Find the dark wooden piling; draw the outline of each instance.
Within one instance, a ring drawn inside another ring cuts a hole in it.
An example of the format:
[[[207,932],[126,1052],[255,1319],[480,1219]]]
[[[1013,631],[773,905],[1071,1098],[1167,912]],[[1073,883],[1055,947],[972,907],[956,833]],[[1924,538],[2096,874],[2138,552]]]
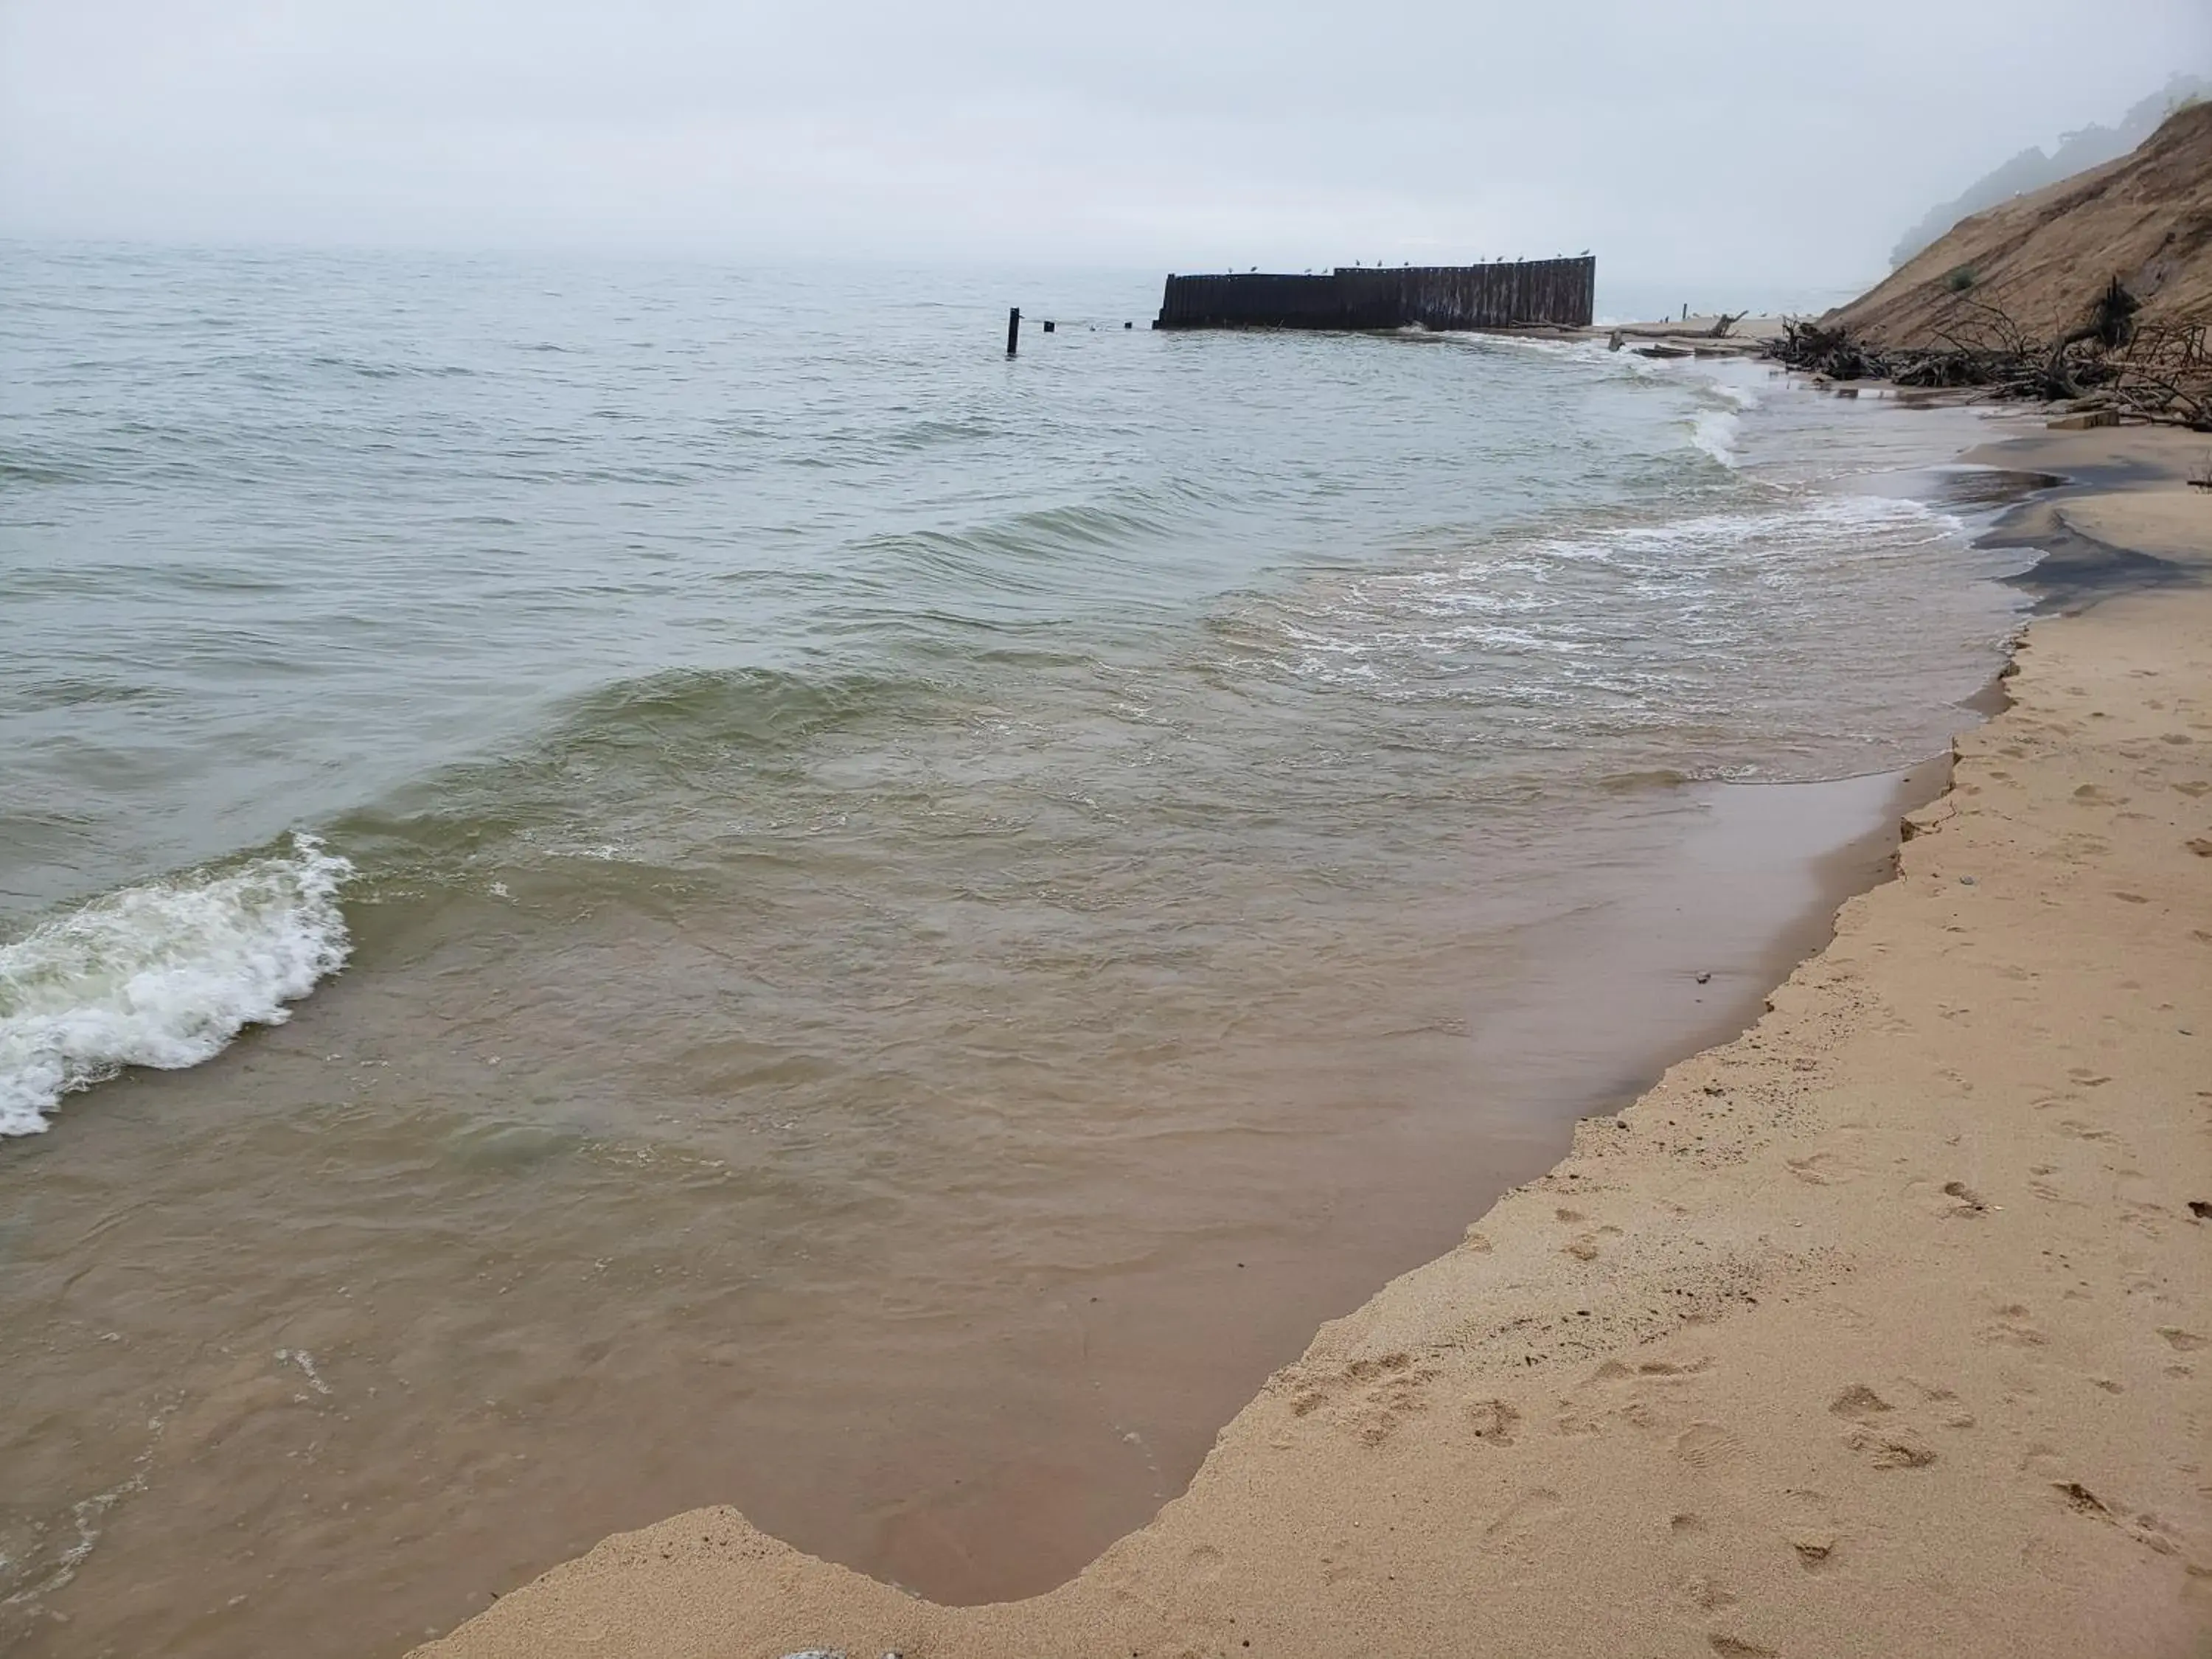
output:
[[[1338,268],[1328,274],[1301,276],[1256,273],[1169,276],[1156,329],[1274,327],[1324,330],[1389,330],[1413,325],[1441,330],[1502,328],[1518,325],[1588,326],[1594,313],[1595,258],[1586,256],[1568,259],[1502,263],[1465,267]]]
[[[1011,307],[1008,319],[1006,352],[1010,358],[1018,354],[1021,313],[1018,307]]]

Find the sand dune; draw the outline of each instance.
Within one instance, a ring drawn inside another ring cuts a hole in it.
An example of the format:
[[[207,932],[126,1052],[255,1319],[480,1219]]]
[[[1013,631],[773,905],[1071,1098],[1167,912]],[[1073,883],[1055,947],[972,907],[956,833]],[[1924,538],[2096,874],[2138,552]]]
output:
[[[1936,344],[1948,332],[1972,338],[1987,330],[1987,307],[1999,309],[2031,337],[2050,339],[2081,325],[2108,278],[2118,277],[2144,303],[2143,322],[2202,321],[2212,310],[2212,104],[2198,104],[2176,112],[2130,155],[1966,218],[1870,291],[1827,319],[1865,337],[1894,347]]]
[[[2212,1360],[2212,591],[2195,581],[2037,622],[2017,659],[2011,709],[1958,741],[1952,791],[1911,819],[1895,880],[1844,906],[1833,945],[1793,975],[1753,1030],[1677,1066],[1621,1117],[1586,1121],[1565,1162],[1495,1206],[1454,1253],[1403,1277],[1319,1335],[1225,1430],[1188,1493],[1060,1590],[1024,1603],[946,1610],[793,1552],[718,1509],[616,1538],[513,1595],[428,1653],[451,1659],[521,1656],[760,1656],[826,1647],[858,1656],[1610,1654],[1647,1656],[2168,1655],[2202,1653],[2212,1632],[2212,1517],[2204,1470]],[[2166,455],[2135,467],[2164,481],[2146,494],[2077,498],[2073,508],[2110,544],[2138,535],[2187,564],[2212,551],[2212,499],[2184,491]],[[2120,455],[2132,434],[2077,437],[2074,457]]]

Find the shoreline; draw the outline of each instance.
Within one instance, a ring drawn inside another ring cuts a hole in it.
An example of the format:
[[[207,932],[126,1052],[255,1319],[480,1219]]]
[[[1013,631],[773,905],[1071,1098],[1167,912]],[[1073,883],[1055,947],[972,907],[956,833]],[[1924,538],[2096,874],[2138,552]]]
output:
[[[1749,1031],[1678,1064],[1620,1116],[1584,1119],[1564,1161],[1500,1199],[1453,1252],[1397,1279],[1318,1335],[1223,1431],[1189,1490],[1063,1587],[1024,1602],[941,1608],[792,1550],[717,1508],[610,1539],[418,1653],[454,1659],[523,1652],[780,1654],[811,1647],[908,1654],[1444,1651],[1475,1637],[1514,1650],[1721,1652],[2081,1651],[2131,1630],[2136,1652],[2178,1651],[2212,1624],[2212,1530],[2186,1455],[2205,1403],[2187,1308],[2208,1290],[2185,1176],[2206,1168],[2197,1078],[2212,1022],[2201,931],[2183,925],[2212,865],[2190,849],[2203,818],[2212,600],[2187,540],[2152,556],[2188,570],[2160,594],[2075,593],[2084,611],[2035,621],[2013,661],[2010,707],[1954,741],[1951,788],[1909,816],[1896,878],[1843,904],[1832,944],[1792,972]],[[2069,476],[2059,507],[2117,548],[2175,514],[2172,460],[2125,428],[2010,440],[1966,458]]]
[[[283,1027],[255,1033],[203,1067],[118,1079],[120,1110],[88,1111],[21,1159],[27,1203],[126,1191],[134,1206],[86,1253],[50,1228],[13,1277],[26,1346],[55,1329],[57,1361],[30,1370],[17,1441],[34,1514],[28,1601],[5,1609],[30,1655],[106,1644],[210,1653],[288,1639],[331,1658],[404,1650],[609,1534],[724,1501],[800,1548],[954,1605],[1011,1600],[1060,1585],[1185,1487],[1221,1428],[1317,1328],[1459,1240],[1468,1216],[1557,1161],[1578,1117],[1618,1108],[1683,1055],[1741,1030],[1771,985],[1824,936],[1834,902],[1875,878],[1901,807],[1884,768],[1940,752],[1992,673],[2018,605],[1985,579],[2020,561],[1970,552],[1912,508],[1857,617],[1840,605],[1752,674],[1803,738],[1838,750],[1732,748],[1750,775],[1830,779],[1813,785],[1723,782],[1709,764],[1569,768],[1595,781],[1574,810],[1490,811],[1443,746],[1392,780],[1388,756],[1352,754],[1353,787],[1467,795],[1417,838],[1437,878],[1286,896],[1337,923],[1251,933],[1237,972],[1197,993],[1258,1013],[1197,1064],[1094,1071],[1087,1138],[1029,1133],[965,1146],[960,1118],[1005,1095],[879,1121],[893,1139],[781,1137],[767,1158],[723,1133],[629,1133],[653,1090],[592,1099],[574,1049],[501,975],[455,1011],[417,992],[507,955],[473,941],[512,924],[481,896],[453,908],[455,950],[415,911],[360,910],[362,958]],[[1987,423],[1936,416],[1902,423],[1797,393],[1746,465],[1802,469],[1787,526],[1838,475],[1946,457]],[[610,951],[619,1005],[687,1047],[726,1022],[678,980],[695,938],[733,945],[733,915],[713,908],[664,933],[622,908],[557,940],[563,954]],[[1765,491],[1725,482],[1682,441],[1743,398],[1667,394],[1658,452],[1728,505],[1717,525],[1761,525]],[[760,1182],[701,1171],[684,1151],[838,1189],[763,1205]],[[1776,550],[1832,605],[1850,549],[1827,532],[1802,562]],[[1016,1019],[1030,1052],[1068,1054],[1105,1021]],[[292,1173],[307,1131],[318,1173],[220,1227],[232,1194]],[[144,1472],[79,1549],[70,1504],[113,1490],[117,1469]],[[1087,1104],[1079,1066],[1038,1067],[1027,1101]],[[1893,663],[1870,614],[1949,647]],[[156,1249],[164,1283],[137,1297],[118,1267]],[[1889,684],[1861,695],[1835,677],[1836,661],[1863,660]],[[198,1285],[252,1286],[208,1325]],[[1832,428],[1853,459],[1800,455],[1802,437]],[[1264,997],[1290,992],[1312,1017],[1269,1017]],[[1899,515],[1841,502],[1842,520],[1887,526]],[[1769,638],[1755,613],[1713,637]],[[1873,843],[1818,862],[1840,838],[1862,828]],[[387,1240],[383,1210],[422,1206]],[[1892,492],[1948,510],[1905,477]]]

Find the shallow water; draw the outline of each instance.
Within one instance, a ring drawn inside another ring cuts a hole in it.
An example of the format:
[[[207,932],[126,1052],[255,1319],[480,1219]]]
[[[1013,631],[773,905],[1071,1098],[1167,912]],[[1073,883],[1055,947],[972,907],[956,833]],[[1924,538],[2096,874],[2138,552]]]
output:
[[[1323,1319],[1438,1248],[1503,1185],[1548,1163],[1563,1129],[1740,1012],[1820,911],[1818,862],[1886,822],[1895,771],[1941,750],[2017,612],[1958,514],[1865,477],[1959,448],[1972,423],[1813,399],[1753,371],[1489,339],[1152,335],[1148,280],[201,253],[9,248],[0,380],[0,1626],[35,1652],[390,1652],[612,1528],[725,1500],[807,1548],[966,1600],[1042,1589],[1180,1489],[1221,1419]],[[1062,325],[1009,363],[997,348],[1009,295]]]

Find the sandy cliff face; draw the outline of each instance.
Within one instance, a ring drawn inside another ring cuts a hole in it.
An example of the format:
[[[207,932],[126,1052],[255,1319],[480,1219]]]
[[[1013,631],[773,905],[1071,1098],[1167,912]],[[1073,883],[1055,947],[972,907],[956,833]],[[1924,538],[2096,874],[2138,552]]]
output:
[[[1828,318],[1869,339],[1892,347],[1938,345],[1947,335],[1969,337],[1989,323],[1986,307],[1996,307],[2030,337],[2053,337],[2079,325],[2107,277],[2117,276],[2144,303],[2143,321],[2212,320],[2212,102],[2179,111],[2130,155],[1966,219],[1875,288]]]

